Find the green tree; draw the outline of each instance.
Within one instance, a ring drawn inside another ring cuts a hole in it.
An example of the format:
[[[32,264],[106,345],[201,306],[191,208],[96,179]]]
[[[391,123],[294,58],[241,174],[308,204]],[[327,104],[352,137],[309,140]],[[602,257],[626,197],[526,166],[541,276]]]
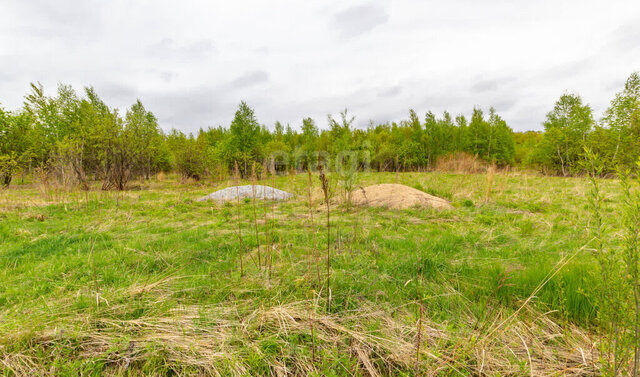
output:
[[[565,176],[577,171],[583,158],[583,151],[586,144],[588,134],[592,130],[594,122],[591,107],[587,104],[583,104],[582,98],[576,94],[563,94],[555,104],[553,110],[546,115],[546,119],[543,124],[545,131],[543,138],[536,148],[537,161],[550,170],[560,173]]]
[[[262,152],[259,144],[260,138],[260,126],[252,108],[250,108],[244,101],[240,103],[229,129],[230,133],[228,142],[226,146],[228,148],[227,157],[227,162],[230,169],[232,169],[235,162],[237,162],[242,176],[246,176],[250,173],[251,167],[251,163],[254,161],[260,162]]]
[[[317,156],[319,131],[312,118],[307,117],[303,119],[302,126],[302,145],[301,147],[303,155],[302,166],[303,169],[314,167],[317,165]]]
[[[163,138],[156,118],[153,113],[146,110],[140,100],[137,100],[127,112],[124,125],[124,136],[128,145],[131,156],[133,168],[139,174],[143,174],[148,180],[152,172],[156,170],[160,164]]]
[[[515,146],[513,136],[513,131],[509,128],[504,120],[497,113],[494,108],[491,108],[488,122],[490,127],[489,136],[488,156],[491,161],[496,163],[501,166],[504,166],[513,162],[515,151]]]
[[[30,156],[29,151],[30,147],[29,140],[29,124],[26,120],[25,114],[12,114],[0,108],[0,185],[4,186],[8,186],[11,182],[14,175],[18,170],[24,169],[29,160]]]
[[[605,151],[600,151],[607,159],[610,166],[620,165],[631,168],[638,159],[640,155],[640,74],[637,72],[633,72],[625,83],[623,90],[617,94],[606,111],[603,118],[603,123],[609,127],[615,138],[615,146],[613,150]]]
[[[175,168],[181,175],[185,179],[190,178],[199,180],[205,176],[207,170],[208,160],[206,151],[207,147],[206,138],[202,137],[196,139],[192,134],[186,135],[180,131],[172,130],[167,136],[167,147],[172,151],[174,158]]]
[[[481,158],[488,159],[490,151],[489,144],[490,146],[491,129],[489,123],[485,121],[483,111],[478,108],[474,108],[470,122],[468,126],[468,137],[469,143],[468,148],[468,152]]]

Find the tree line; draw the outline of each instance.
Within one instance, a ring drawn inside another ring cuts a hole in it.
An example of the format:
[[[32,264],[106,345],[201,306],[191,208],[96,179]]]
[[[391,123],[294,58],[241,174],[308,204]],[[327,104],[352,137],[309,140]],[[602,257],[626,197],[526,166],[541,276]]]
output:
[[[636,71],[628,77],[622,90],[616,94],[600,120],[596,120],[591,106],[585,102],[580,95],[572,93],[563,94],[556,102],[553,109],[547,113],[544,123],[544,131],[539,133],[525,133],[518,135],[517,142],[523,148],[518,158],[521,163],[538,168],[545,173],[565,176],[585,173],[585,149],[598,155],[599,159],[603,166],[602,175],[612,175],[618,169],[632,169],[640,157],[640,76]]]
[[[313,169],[318,163],[351,164],[358,168],[366,167],[378,171],[425,170],[434,168],[439,158],[462,152],[499,166],[521,165],[538,169],[549,174],[569,175],[582,173],[585,147],[599,154],[605,166],[604,173],[613,172],[617,166],[631,166],[640,156],[640,76],[633,72],[600,121],[596,121],[591,107],[577,94],[563,94],[545,118],[544,131],[515,133],[492,107],[486,112],[476,107],[469,118],[462,114],[454,116],[445,111],[440,117],[429,110],[423,117],[411,109],[406,120],[378,124],[371,123],[365,128],[354,127],[355,118],[345,110],[336,117],[328,115],[328,127],[321,129],[313,118],[304,118],[299,129],[278,122],[270,129],[259,122],[252,107],[241,101],[230,125],[202,129],[194,134],[186,134],[178,130],[162,131],[154,114],[138,100],[123,114],[106,104],[91,87],[85,88],[81,96],[69,85],[59,85],[54,96],[46,96],[41,84],[32,84],[22,107],[15,111],[0,110],[0,183],[6,186],[17,176],[36,171],[88,189],[91,181],[101,181],[103,189],[124,189],[130,180],[149,177],[160,171],[176,171],[186,178],[200,179],[208,175],[223,177],[236,168],[246,177],[257,162],[279,171]]]

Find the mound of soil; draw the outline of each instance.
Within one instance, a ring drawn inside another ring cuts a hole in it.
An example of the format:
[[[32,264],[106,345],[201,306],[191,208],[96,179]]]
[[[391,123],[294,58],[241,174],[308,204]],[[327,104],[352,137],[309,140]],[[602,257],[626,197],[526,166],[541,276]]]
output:
[[[240,199],[249,198],[253,198],[255,189],[255,195],[256,199],[279,200],[284,200],[292,198],[294,194],[267,186],[259,185],[251,186],[253,185],[246,185],[242,186],[233,186],[212,193],[206,196],[197,199],[197,201],[203,201],[212,200],[225,202],[226,201],[237,200],[238,196]]]
[[[352,202],[357,205],[365,205],[379,207],[386,207],[394,209],[405,209],[413,207],[427,207],[441,210],[453,208],[447,200],[434,196],[408,186],[397,184],[379,184],[357,189],[352,194]]]

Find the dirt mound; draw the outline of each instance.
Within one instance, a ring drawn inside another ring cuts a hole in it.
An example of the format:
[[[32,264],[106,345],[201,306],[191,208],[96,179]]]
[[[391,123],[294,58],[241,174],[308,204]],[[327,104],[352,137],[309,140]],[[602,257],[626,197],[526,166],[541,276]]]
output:
[[[285,200],[293,197],[293,194],[267,186],[257,185],[253,186],[249,184],[244,186],[235,186],[226,188],[200,198],[196,201],[205,201],[209,200],[222,201],[226,201],[237,200],[238,196],[240,199],[249,198],[253,198],[254,194],[257,199],[278,200]]]
[[[414,188],[398,184],[379,184],[357,189],[352,194],[352,202],[357,205],[364,205],[397,209],[404,209],[414,207],[428,207],[440,210],[453,208],[447,200],[428,194]]]

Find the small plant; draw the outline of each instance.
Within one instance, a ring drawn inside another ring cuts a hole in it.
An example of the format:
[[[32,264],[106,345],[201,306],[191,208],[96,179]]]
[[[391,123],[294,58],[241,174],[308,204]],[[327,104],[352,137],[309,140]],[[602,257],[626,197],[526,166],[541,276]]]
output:
[[[348,210],[351,205],[351,194],[356,187],[357,179],[357,154],[353,153],[348,153],[342,158],[336,159],[336,166],[340,183],[343,189],[343,200]]]
[[[587,149],[585,167],[589,173],[588,178],[592,187],[588,197],[589,203],[591,230],[594,242],[592,252],[599,265],[601,280],[597,295],[598,317],[600,328],[600,355],[603,366],[603,376],[619,376],[626,375],[638,377],[640,365],[640,281],[639,275],[640,253],[639,243],[640,239],[640,191],[632,181],[630,171],[619,169],[618,175],[623,193],[621,230],[616,234],[621,234],[621,245],[608,246],[613,242],[609,239],[617,233],[608,232],[602,213],[605,200],[597,178],[602,174],[604,168],[599,156]],[[640,173],[640,162],[635,173]]]
[[[640,189],[633,187],[630,176],[631,172],[627,170],[625,171],[620,170],[618,174],[621,182],[624,195],[623,204],[623,236],[624,244],[623,259],[625,266],[625,275],[628,288],[632,293],[628,313],[630,313],[627,323],[629,323],[629,347],[633,354],[633,376],[638,377],[640,366],[640,252]],[[640,160],[636,165],[636,179],[640,184]]]

